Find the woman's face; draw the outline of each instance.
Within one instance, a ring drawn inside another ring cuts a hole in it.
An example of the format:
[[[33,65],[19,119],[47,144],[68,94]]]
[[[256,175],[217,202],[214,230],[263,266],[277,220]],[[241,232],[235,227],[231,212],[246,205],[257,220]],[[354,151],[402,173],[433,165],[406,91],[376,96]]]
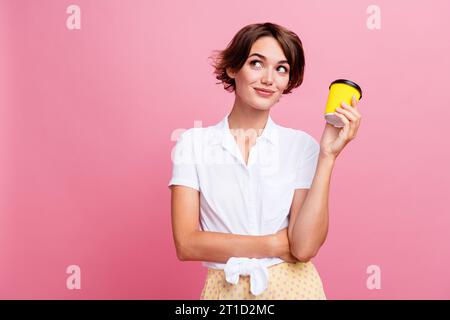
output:
[[[227,70],[228,75],[235,80],[237,97],[245,103],[259,110],[267,110],[277,102],[288,85],[289,81],[289,65],[281,47],[277,41],[272,37],[267,36],[260,38],[253,44],[248,57],[241,69],[236,74]],[[257,88],[269,90],[274,93],[266,97],[261,95],[255,90]]]

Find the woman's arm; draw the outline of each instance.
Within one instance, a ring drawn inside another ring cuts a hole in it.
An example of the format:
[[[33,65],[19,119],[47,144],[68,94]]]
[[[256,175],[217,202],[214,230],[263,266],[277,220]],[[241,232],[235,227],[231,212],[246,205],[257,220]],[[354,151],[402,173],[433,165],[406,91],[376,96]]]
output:
[[[308,261],[315,256],[322,245],[325,241],[328,231],[328,206],[329,188],[331,176],[336,158],[320,154],[315,175],[311,187],[307,193],[306,198],[299,200],[304,202],[299,207],[296,212],[291,213],[291,219],[289,227],[289,239],[292,254],[299,260],[304,262]]]
[[[202,231],[195,231],[183,239],[189,243],[186,246],[178,245],[178,247],[183,249],[177,251],[179,259],[185,261],[208,261],[222,263],[226,263],[230,257],[237,257],[260,258],[273,256],[273,252],[271,235],[263,236],[258,236],[240,235],[225,233]]]
[[[358,101],[353,95],[351,105],[341,102],[342,108],[336,108],[336,115],[341,119],[344,124],[344,128],[337,128],[328,123],[325,124],[324,131],[321,138],[319,158],[315,175],[310,189],[302,206],[293,221],[294,225],[290,227],[289,238],[291,245],[291,253],[301,261],[309,260],[316,255],[319,249],[325,241],[328,230],[328,206],[329,188],[332,171],[337,157],[347,144],[356,137],[362,117],[358,107]]]
[[[257,236],[201,231],[199,229],[200,192],[195,189],[178,185],[174,185],[171,189],[171,203],[173,235],[178,259],[185,261],[208,261],[222,263],[226,263],[230,257],[247,257],[251,258],[274,257],[284,257],[288,258],[290,254],[290,248],[287,234],[287,230],[281,231],[274,235]]]

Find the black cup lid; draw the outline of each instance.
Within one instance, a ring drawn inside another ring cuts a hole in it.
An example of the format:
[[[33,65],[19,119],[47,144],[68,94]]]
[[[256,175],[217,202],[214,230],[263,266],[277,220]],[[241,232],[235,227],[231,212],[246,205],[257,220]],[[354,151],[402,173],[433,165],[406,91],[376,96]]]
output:
[[[362,99],[362,90],[359,85],[352,81],[344,79],[337,79],[330,84],[329,89],[332,87],[330,86],[336,83],[342,83],[347,84],[355,88],[359,91],[360,95],[360,99]]]

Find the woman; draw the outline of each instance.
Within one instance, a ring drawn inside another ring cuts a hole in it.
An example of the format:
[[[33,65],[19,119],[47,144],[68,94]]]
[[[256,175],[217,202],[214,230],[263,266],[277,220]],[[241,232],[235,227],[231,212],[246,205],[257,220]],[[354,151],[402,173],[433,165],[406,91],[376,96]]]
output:
[[[209,269],[200,299],[326,299],[320,276],[311,261],[325,241],[328,229],[328,199],[330,178],[336,158],[348,142],[355,137],[361,118],[354,96],[351,107],[344,104],[336,113],[346,126],[340,129],[326,123],[319,145],[313,137],[303,131],[279,126],[270,118],[269,111],[283,95],[302,84],[305,64],[302,43],[296,34],[279,25],[266,23],[247,25],[236,34],[227,48],[215,57],[215,74],[227,91],[236,93],[232,111],[216,125],[203,128],[191,128],[183,133],[176,144],[172,178],[170,182],[173,233],[178,259],[185,261],[201,261]]]

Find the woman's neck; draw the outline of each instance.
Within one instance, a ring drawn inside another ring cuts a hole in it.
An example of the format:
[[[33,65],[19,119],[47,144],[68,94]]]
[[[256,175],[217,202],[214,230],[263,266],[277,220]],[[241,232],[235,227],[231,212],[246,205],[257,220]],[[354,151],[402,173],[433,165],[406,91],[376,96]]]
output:
[[[258,110],[251,107],[241,102],[236,98],[235,102],[228,118],[229,128],[233,130],[239,129],[243,129],[245,131],[250,130],[254,130],[257,134],[259,136],[265,127],[268,119],[269,114],[269,110]]]

